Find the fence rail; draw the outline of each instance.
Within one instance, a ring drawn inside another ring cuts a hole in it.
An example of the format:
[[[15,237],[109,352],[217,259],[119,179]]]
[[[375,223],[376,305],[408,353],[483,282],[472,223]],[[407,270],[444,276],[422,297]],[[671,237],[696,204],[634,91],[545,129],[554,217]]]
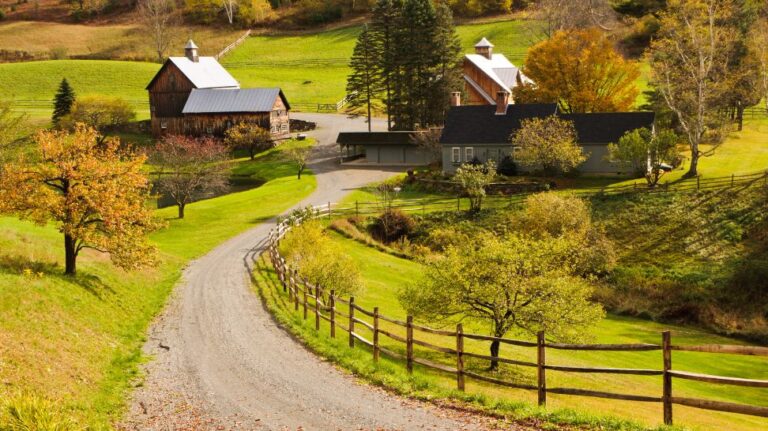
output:
[[[252,30],[248,29],[245,33],[232,43],[227,46],[223,49],[216,55],[213,57],[218,60],[229,52],[237,47],[247,39],[251,34]]]
[[[673,404],[701,409],[735,413],[768,418],[768,407],[673,396],[672,384],[674,379],[692,380],[710,384],[768,388],[768,381],[701,374],[672,369],[672,351],[699,352],[703,354],[724,353],[738,355],[754,355],[768,357],[768,348],[755,346],[725,345],[673,345],[671,333],[667,331],[661,333],[660,344],[637,343],[633,344],[573,344],[547,342],[545,332],[538,332],[536,341],[519,340],[464,332],[462,324],[457,324],[455,331],[437,329],[414,323],[412,315],[404,321],[382,314],[378,306],[371,311],[357,304],[354,297],[344,298],[319,286],[312,287],[298,275],[297,270],[289,266],[279,251],[280,241],[300,219],[282,220],[270,233],[267,252],[280,284],[297,312],[302,308],[304,319],[308,318],[308,308],[315,310],[315,330],[321,330],[319,310],[327,310],[330,336],[336,338],[338,328],[347,333],[349,347],[353,349],[358,341],[371,348],[373,361],[378,362],[382,353],[397,361],[404,361],[408,372],[412,374],[414,364],[455,376],[458,390],[465,390],[465,379],[469,378],[500,386],[537,392],[539,405],[546,406],[547,394],[591,397],[663,404],[664,424],[673,424]],[[586,374],[602,374],[662,377],[662,394],[658,396],[618,393],[566,387],[547,387],[547,371]],[[580,367],[552,364],[546,360],[547,349],[583,351],[628,352],[661,351],[662,369]],[[536,385],[509,381],[466,370],[464,360],[469,357],[528,367],[536,368]],[[497,342],[530,349],[536,356],[536,362],[521,361],[498,356],[489,356],[467,351],[465,340]],[[417,339],[414,335],[415,331],[443,337],[454,347],[441,346]],[[426,358],[417,356],[414,346],[424,347],[450,363],[437,362],[434,357]],[[402,345],[404,352],[397,352],[381,345],[380,334]],[[330,206],[317,208],[320,216],[331,215]],[[358,328],[364,328],[372,335],[369,339],[358,332]],[[348,313],[338,310],[336,304],[343,304]],[[393,328],[381,328],[381,321],[389,323]],[[404,335],[394,334],[393,327],[404,331]],[[346,326],[339,322],[339,316],[348,321]]]

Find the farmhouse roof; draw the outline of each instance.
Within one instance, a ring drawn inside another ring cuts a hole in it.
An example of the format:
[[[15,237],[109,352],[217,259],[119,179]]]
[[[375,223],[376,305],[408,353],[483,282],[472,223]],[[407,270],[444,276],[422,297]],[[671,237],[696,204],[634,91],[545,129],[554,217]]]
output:
[[[421,132],[405,131],[392,131],[388,132],[341,132],[337,138],[337,143],[343,145],[415,145],[411,139],[411,135]]]
[[[441,139],[441,144],[494,144],[507,143],[512,132],[520,128],[521,121],[528,118],[538,118],[553,115],[557,112],[557,104],[513,104],[508,106],[507,113],[503,115],[496,115],[496,106],[490,105],[473,105],[453,107],[449,110]]]
[[[628,131],[644,127],[651,128],[655,118],[654,112],[587,113],[581,114],[559,114],[556,104],[514,104],[509,106],[506,115],[496,115],[496,107],[486,105],[453,107],[449,110],[441,140],[443,145],[460,144],[504,144],[509,143],[510,136],[520,128],[523,120],[531,118],[542,118],[553,115],[557,115],[565,120],[573,121],[580,144],[606,144],[615,142]]]
[[[287,109],[291,107],[280,88],[230,89],[212,88],[210,89],[193,89],[183,109],[183,114],[239,113],[271,112],[273,108],[276,98],[280,96]]]
[[[495,82],[505,91],[512,93],[512,89],[518,85],[517,78],[519,73],[522,83],[531,83],[532,81],[520,72],[519,68],[512,63],[502,54],[492,54],[491,59],[479,54],[467,54],[465,58],[483,73]],[[488,95],[492,100],[495,95]],[[465,75],[465,79],[470,78]]]

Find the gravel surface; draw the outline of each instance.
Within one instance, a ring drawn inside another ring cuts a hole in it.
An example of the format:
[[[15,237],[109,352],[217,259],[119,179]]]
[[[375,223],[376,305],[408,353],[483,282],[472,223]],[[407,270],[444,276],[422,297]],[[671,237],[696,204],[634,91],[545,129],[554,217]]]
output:
[[[129,410],[119,427],[126,430],[214,430],[237,429],[294,430],[445,430],[484,429],[491,427],[490,420],[429,404],[403,399],[361,383],[310,353],[275,323],[251,289],[247,266],[249,257],[261,250],[274,221],[268,221],[228,241],[188,266],[166,309],[152,326],[144,351],[155,358],[145,368],[146,378],[142,386],[135,390]],[[301,206],[337,201],[351,190],[373,181],[384,179],[396,172],[380,169],[340,168],[333,158],[338,153],[334,141],[339,130],[363,130],[367,126],[360,120],[349,120],[345,116],[315,114],[296,117],[317,122],[320,128],[310,134],[320,140],[311,167],[317,176],[318,188]],[[376,129],[382,129],[384,125],[377,122]]]

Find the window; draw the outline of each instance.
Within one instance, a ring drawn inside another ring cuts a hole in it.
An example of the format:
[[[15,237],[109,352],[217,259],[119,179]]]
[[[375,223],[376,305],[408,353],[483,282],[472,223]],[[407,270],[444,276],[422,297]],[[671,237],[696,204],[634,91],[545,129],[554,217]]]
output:
[[[457,164],[461,162],[461,152],[459,147],[453,147],[452,150],[452,157],[451,159],[452,163]]]
[[[206,133],[210,135],[214,134],[213,133],[213,127],[210,127],[210,126],[206,128]]]
[[[283,123],[281,126],[281,131],[287,132],[289,129],[289,125],[287,123]]]
[[[466,147],[465,150],[465,162],[469,162],[473,160],[474,158],[474,148],[472,147]]]
[[[513,159],[517,159],[517,153],[523,149],[520,147],[514,146],[516,147],[512,147],[512,151],[511,156]]]
[[[166,120],[164,120],[160,122],[160,128],[162,129],[166,129],[168,128],[168,124]]]

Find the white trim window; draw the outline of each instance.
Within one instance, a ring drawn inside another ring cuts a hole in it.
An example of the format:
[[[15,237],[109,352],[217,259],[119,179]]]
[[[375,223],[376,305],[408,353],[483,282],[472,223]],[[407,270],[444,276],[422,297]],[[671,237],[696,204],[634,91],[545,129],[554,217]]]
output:
[[[471,162],[474,158],[474,147],[465,147],[464,150],[465,162]]]
[[[459,147],[452,147],[451,150],[452,153],[451,158],[452,163],[453,163],[457,164],[461,162],[461,148]]]
[[[161,120],[160,123],[160,128],[163,129],[163,130],[168,128],[168,121],[166,120]]]

